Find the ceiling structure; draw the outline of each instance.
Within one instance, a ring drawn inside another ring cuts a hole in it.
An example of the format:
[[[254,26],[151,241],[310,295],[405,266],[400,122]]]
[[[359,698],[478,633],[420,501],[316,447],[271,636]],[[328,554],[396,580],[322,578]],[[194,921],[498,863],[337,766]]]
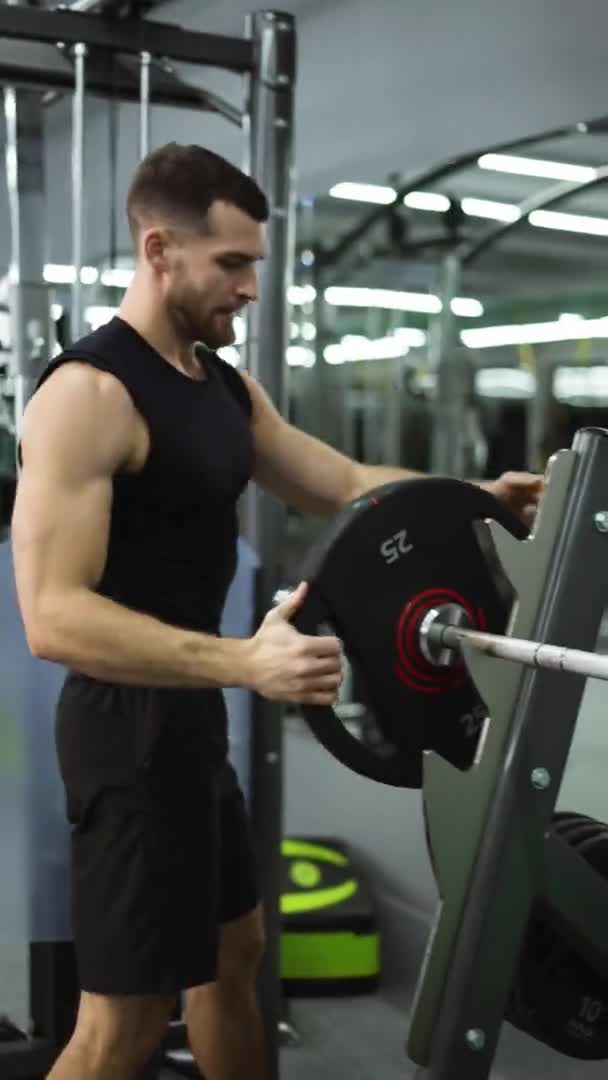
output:
[[[463,0],[456,6],[441,0],[384,0],[372,6],[363,0],[285,0],[280,7],[296,16],[299,46],[296,146],[297,184],[300,199],[314,199],[314,215],[305,243],[330,251],[371,209],[363,203],[331,198],[329,188],[343,181],[397,186],[454,156],[604,115],[608,110],[605,82],[608,10],[602,0],[580,0],[576,7],[567,0],[485,0]],[[600,219],[600,235],[519,224],[465,272],[462,294],[479,300],[491,321],[555,316],[562,312],[601,315],[605,285],[606,236],[601,230],[608,217],[608,187],[603,184],[569,200],[559,211]],[[511,209],[552,184],[550,180],[483,169],[474,163],[422,189],[449,198],[449,211],[423,210],[405,205],[349,249],[347,258],[323,274],[328,283],[425,292],[437,290],[439,260],[457,237],[474,238],[498,223],[491,217],[462,214],[467,199],[487,200]],[[159,4],[145,3],[148,18],[214,33],[241,34],[252,0],[183,0]],[[49,258],[66,260],[69,219],[60,165],[69,157],[69,102],[49,109],[49,197],[52,204]],[[242,153],[238,133],[218,117],[162,107],[153,118],[153,140],[205,141],[236,161]],[[608,134],[598,133],[543,140],[521,152],[543,160],[597,168],[608,163]],[[98,212],[89,229],[90,259],[101,259],[108,248],[109,178],[103,159],[92,172],[90,202]],[[243,102],[242,79],[229,73],[176,64],[176,73],[238,104]],[[136,108],[122,106],[116,186],[119,201],[134,163]],[[88,125],[91,153],[106,145],[107,103],[90,99]],[[132,6],[124,0],[95,0],[98,7],[108,3],[123,15]],[[119,227],[118,247],[127,242]]]

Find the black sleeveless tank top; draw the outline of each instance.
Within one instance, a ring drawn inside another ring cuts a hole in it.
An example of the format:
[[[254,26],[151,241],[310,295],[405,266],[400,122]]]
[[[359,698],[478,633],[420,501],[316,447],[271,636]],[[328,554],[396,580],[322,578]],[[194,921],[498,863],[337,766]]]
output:
[[[76,343],[49,363],[39,380],[38,387],[61,365],[75,359],[112,374],[123,383],[149,430],[150,448],[146,463],[139,473],[115,475],[107,559],[97,591],[123,605],[173,625],[214,634],[218,633],[226,594],[236,568],[238,528],[237,500],[252,475],[253,457],[250,398],[240,374],[214,354],[205,354],[206,380],[194,381],[175,369],[126,322],[118,317]],[[71,821],[79,822],[104,788],[132,784],[143,768],[153,770],[160,761],[164,774],[174,776],[181,785],[194,769],[225,762],[228,751],[227,712],[222,690],[130,686],[98,680],[69,670],[56,709],[56,746]]]
[[[137,474],[118,473],[113,480],[113,498],[107,562],[97,592],[133,609],[152,615],[176,626],[217,634],[227,591],[236,568],[238,528],[237,501],[251,477],[253,466],[253,440],[250,423],[251,401],[245,384],[237,372],[213,353],[205,354],[207,379],[196,382],[173,367],[126,322],[118,317],[73,345],[50,363],[39,380],[39,386],[62,364],[71,360],[86,362],[117,377],[126,388],[149,430],[150,450],[145,466]]]

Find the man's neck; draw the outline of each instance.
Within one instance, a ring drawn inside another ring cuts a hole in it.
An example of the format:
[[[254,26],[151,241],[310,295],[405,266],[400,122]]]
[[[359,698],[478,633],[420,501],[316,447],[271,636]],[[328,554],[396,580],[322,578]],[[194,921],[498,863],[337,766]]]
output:
[[[180,340],[166,315],[163,304],[154,298],[150,297],[148,292],[139,288],[136,277],[125,294],[119,309],[119,316],[126,322],[173,367],[193,378],[201,379],[206,377],[205,363],[195,354],[194,342]]]

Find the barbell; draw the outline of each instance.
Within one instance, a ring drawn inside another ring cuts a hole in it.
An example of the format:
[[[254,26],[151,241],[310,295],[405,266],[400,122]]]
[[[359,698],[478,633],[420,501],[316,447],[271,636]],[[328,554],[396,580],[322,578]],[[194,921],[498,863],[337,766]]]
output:
[[[467,611],[458,605],[446,604],[438,608],[431,608],[422,620],[419,630],[419,647],[426,659],[433,665],[450,667],[457,663],[458,649],[463,642],[488,655],[522,664],[526,666],[573,673],[608,680],[608,657],[587,651],[479,631],[470,626]]]
[[[294,623],[304,633],[334,632],[343,640],[346,655],[354,670],[357,695],[367,709],[362,736],[332,707],[304,706],[304,716],[318,740],[344,765],[366,777],[395,786],[421,787],[423,752],[432,749],[463,770],[472,765],[487,712],[460,653],[463,642],[476,649],[520,664],[608,679],[608,657],[560,645],[512,638],[505,632],[517,597],[496,553],[487,521],[493,520],[524,543],[529,534],[522,522],[499,500],[479,486],[447,478],[427,478],[390,484],[364,495],[342,511],[307,556],[299,577],[309,583],[307,597]]]

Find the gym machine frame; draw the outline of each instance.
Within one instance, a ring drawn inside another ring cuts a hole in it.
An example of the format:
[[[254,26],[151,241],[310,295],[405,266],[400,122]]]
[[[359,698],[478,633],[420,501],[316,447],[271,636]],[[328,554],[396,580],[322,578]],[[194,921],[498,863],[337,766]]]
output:
[[[292,156],[296,44],[295,20],[291,14],[264,10],[248,16],[243,39],[199,33],[168,24],[56,10],[50,11],[0,3],[0,40],[12,39],[8,58],[0,53],[0,71],[8,112],[6,159],[12,234],[12,253],[9,273],[13,322],[16,415],[18,419],[49,356],[50,328],[47,289],[43,282],[44,191],[42,109],[49,92],[75,92],[75,107],[81,109],[71,156],[73,182],[84,184],[82,117],[85,90],[120,100],[183,106],[217,112],[242,128],[246,139],[246,167],[265,192],[271,208],[267,231],[272,257],[262,268],[261,301],[250,317],[245,364],[281,407],[285,399],[285,349],[288,341],[287,288],[293,238]],[[252,823],[267,919],[267,949],[261,979],[261,999],[266,1033],[268,1080],[278,1078],[278,1030],[282,1012],[279,960],[280,922],[280,871],[282,739],[279,709],[257,700],[252,731]],[[72,948],[67,942],[30,943],[30,988],[33,1037],[26,1042],[0,1043],[0,1072],[4,1078],[28,1077],[45,1072],[70,1033],[77,987]],[[259,554],[262,566],[257,585],[258,615],[267,610],[282,576],[279,562],[283,519],[274,505],[253,496],[244,508],[244,534]],[[246,76],[246,100],[243,110],[215,95],[183,83],[173,74],[169,60],[229,70]],[[80,310],[80,262],[82,255],[82,189],[73,211],[76,313]],[[39,331],[35,343],[27,337],[33,321]],[[141,128],[140,150],[147,146],[147,129]],[[67,56],[75,56],[76,84]],[[128,61],[139,57],[139,73]]]
[[[462,652],[490,715],[478,759],[465,775],[433,753],[425,758],[424,794],[429,835],[441,900],[418,987],[408,1043],[409,1055],[420,1065],[419,1080],[485,1080],[489,1075],[532,902],[541,896],[560,934],[604,978],[608,977],[608,929],[605,918],[607,893],[604,881],[559,838],[547,836],[572,741],[585,682],[583,677],[524,667],[486,655],[463,643]],[[564,646],[594,650],[608,592],[607,534],[604,529],[605,478],[608,467],[608,432],[589,428],[578,433],[570,451],[560,451],[549,464],[550,477],[534,538],[524,544],[493,528],[495,544],[519,596],[509,636],[563,642]]]
[[[547,836],[570,749],[585,683],[583,676],[524,667],[481,653],[463,641],[461,651],[491,716],[476,764],[466,776],[432,753],[425,759],[424,794],[429,834],[441,899],[418,986],[408,1042],[409,1056],[422,1067],[419,1080],[484,1080],[489,1076],[532,902],[541,898],[561,935],[604,978],[608,977],[608,933],[605,922],[606,892],[604,881],[559,838]],[[579,432],[570,451],[560,451],[549,464],[545,499],[533,539],[522,545],[493,530],[497,547],[519,597],[509,635],[594,651],[608,592],[605,520],[605,478],[608,467],[608,433],[590,429]],[[434,470],[449,471],[455,459],[454,390],[449,377],[449,357],[456,343],[451,301],[457,292],[462,269],[507,232],[521,224],[533,210],[559,204],[572,193],[607,180],[608,167],[602,167],[590,182],[554,185],[521,205],[519,220],[490,229],[477,241],[462,243],[444,259],[441,290],[442,310],[435,322],[430,354],[438,380],[438,403],[445,406],[442,422],[435,425]],[[453,836],[456,820],[460,839]]]

